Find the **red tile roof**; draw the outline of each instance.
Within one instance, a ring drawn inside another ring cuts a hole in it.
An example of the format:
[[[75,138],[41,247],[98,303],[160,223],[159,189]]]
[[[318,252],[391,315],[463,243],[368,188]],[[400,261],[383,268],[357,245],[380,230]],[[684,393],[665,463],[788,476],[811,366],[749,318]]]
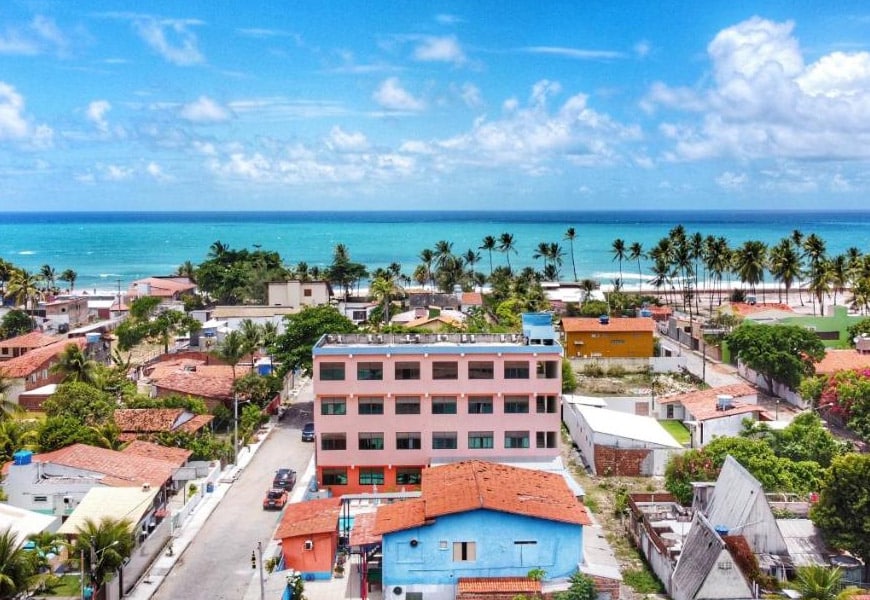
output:
[[[123,448],[122,452],[126,454],[156,459],[171,463],[176,467],[180,467],[186,464],[193,452],[187,449],[172,447],[168,447],[145,441],[135,440]]]
[[[764,408],[752,402],[741,402],[736,399],[757,396],[757,390],[746,384],[741,383],[682,394],[660,399],[660,404],[680,403],[695,420],[702,421],[740,414],[765,412]],[[717,399],[721,395],[731,396],[735,399],[732,403],[732,408],[725,410],[718,410]]]
[[[65,338],[59,338],[56,336],[49,335],[39,331],[31,331],[29,333],[0,341],[0,348],[20,348],[31,349],[45,346]]]
[[[825,356],[820,362],[815,365],[816,374],[829,375],[840,370],[850,370],[870,368],[870,354],[862,354],[853,349],[849,350],[827,350]]]
[[[733,313],[743,317],[756,313],[770,311],[776,311],[795,312],[790,305],[781,303],[762,303],[750,304],[737,302],[739,303],[732,303],[728,305]]]
[[[120,487],[138,486],[147,483],[155,487],[163,485],[171,476],[176,465],[167,461],[126,452],[121,452],[78,443],[55,451],[33,455],[34,462],[53,463],[105,475],[100,482],[105,485]]]
[[[177,293],[191,291],[195,289],[196,285],[188,280],[184,281],[185,280],[150,277],[134,281],[131,285],[137,288],[143,285],[151,286],[149,296],[170,297]]]
[[[281,519],[273,539],[281,539],[321,533],[337,532],[340,512],[341,499],[336,497],[288,504]]]
[[[233,371],[232,366],[207,364],[203,361],[198,361],[190,359],[183,359],[158,363],[149,368],[146,373],[152,384],[160,388],[175,392],[194,396],[207,398],[228,399],[232,398]],[[237,369],[237,374],[241,376],[246,373],[244,369]]]
[[[649,317],[625,318],[610,318],[608,324],[602,324],[598,318],[572,317],[566,317],[561,319],[561,326],[563,331],[572,333],[595,332],[647,332],[652,333],[655,329],[655,323],[653,319]]]
[[[375,532],[382,534],[418,526],[440,516],[482,509],[588,526],[591,522],[584,506],[576,499],[561,475],[482,461],[466,461],[442,466],[426,468],[423,472],[422,497],[380,507],[377,513]]]
[[[66,339],[44,346],[33,349],[13,359],[0,363],[0,371],[6,378],[23,378],[38,370],[43,368],[57,357],[69,344],[77,345],[81,348],[86,347],[86,339],[80,337]]]
[[[195,415],[181,408],[152,408],[148,409],[117,409],[114,413],[114,419],[116,424],[123,433],[147,433],[181,431],[194,433],[209,423],[214,417],[210,415]]]
[[[382,537],[375,533],[376,512],[368,512],[355,515],[349,541],[351,546],[363,546],[381,543]]]
[[[479,306],[483,305],[483,295],[478,292],[464,292],[461,297],[461,301],[462,305],[469,306]]]
[[[486,578],[483,577],[479,578],[459,578],[457,584],[457,594],[467,593],[490,594],[494,593],[507,594],[540,594],[542,589],[541,582],[527,577],[494,577]]]

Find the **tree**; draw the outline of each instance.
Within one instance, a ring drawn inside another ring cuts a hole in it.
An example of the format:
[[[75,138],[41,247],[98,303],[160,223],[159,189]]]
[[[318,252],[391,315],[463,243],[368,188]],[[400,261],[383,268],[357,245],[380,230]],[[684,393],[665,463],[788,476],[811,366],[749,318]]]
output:
[[[499,240],[498,250],[506,255],[508,271],[511,271],[510,256],[511,253],[517,253],[513,234],[505,232],[500,235]]]
[[[130,306],[130,316],[116,328],[119,349],[126,351],[145,340],[157,341],[163,344],[165,354],[169,352],[169,343],[173,335],[195,331],[201,327],[199,321],[180,311],[174,310],[159,311],[158,308],[161,303],[160,297],[143,296],[133,301]]]
[[[865,566],[865,581],[870,573],[870,485],[870,454],[851,453],[835,458],[824,476],[818,500],[811,509],[810,517],[821,530],[828,543],[837,548],[845,549],[861,558]]]
[[[95,374],[97,363],[87,357],[79,345],[70,342],[58,356],[56,363],[50,367],[49,371],[53,374],[61,374],[63,383],[74,382],[78,382],[90,384],[94,383]]]
[[[76,271],[72,269],[65,269],[58,278],[59,280],[67,282],[69,285],[69,290],[70,292],[74,291],[74,286],[78,276]]]
[[[831,568],[824,565],[808,565],[796,568],[796,577],[791,585],[800,593],[801,600],[846,600],[859,593],[859,589],[853,586],[843,589],[843,575],[841,569],[837,567]]]
[[[576,231],[574,227],[569,227],[566,231],[564,239],[569,241],[573,275],[574,277],[574,281],[578,280],[576,268],[574,248],[574,242],[576,238]]]
[[[0,339],[5,339],[14,337],[28,333],[33,330],[33,321],[32,317],[22,310],[14,309],[6,313],[0,322]]]
[[[53,291],[55,287],[56,273],[55,268],[48,264],[44,264],[40,269],[40,273],[39,275],[45,283],[45,292]]]
[[[597,593],[594,582],[592,578],[580,572],[576,572],[569,578],[570,586],[568,590],[563,592],[558,592],[554,597],[555,600],[595,600]]]
[[[282,386],[281,379],[273,376],[263,376],[256,373],[248,373],[234,382],[233,387],[234,393],[238,394],[239,398],[247,402],[251,402],[261,408],[265,407],[275,396],[280,390]]]
[[[571,363],[567,358],[562,358],[562,394],[572,394],[576,389],[577,383],[576,376]]]
[[[747,240],[741,247],[734,251],[733,259],[735,272],[743,284],[748,284],[753,293],[755,293],[757,284],[763,282],[766,263],[767,247],[763,242],[755,240]]]
[[[23,305],[26,311],[32,307],[32,303],[39,297],[40,292],[38,284],[40,279],[39,275],[34,274],[24,270],[20,269],[15,271],[11,274],[6,291],[6,295],[13,298],[16,302]]]
[[[61,384],[53,395],[42,404],[47,417],[70,417],[76,419],[81,425],[100,425],[111,419],[116,405],[114,399],[109,395],[88,384],[76,381]]]
[[[0,532],[0,598],[8,599],[17,598],[29,589],[36,571],[35,553],[25,550],[20,544],[16,533],[9,526]]]
[[[767,383],[768,390],[772,395],[774,380],[786,385],[795,390],[804,377],[813,375],[815,371],[814,365],[824,357],[825,353],[824,345],[814,332],[799,326],[756,324],[745,322],[724,338],[734,355],[752,369],[762,375]]]
[[[116,572],[123,566],[124,562],[131,554],[134,547],[133,524],[129,519],[118,519],[106,517],[97,522],[90,518],[86,518],[83,524],[78,527],[76,540],[73,547],[75,552],[84,558],[83,571],[88,574],[92,583],[99,589]]]
[[[281,365],[279,372],[282,376],[291,370],[300,369],[310,374],[312,369],[312,349],[321,336],[329,333],[333,334],[352,333],[357,331],[356,325],[337,311],[335,307],[327,305],[305,307],[298,313],[284,317],[284,333],[277,338],[275,346],[275,357]]]
[[[645,257],[642,244],[638,242],[634,242],[629,246],[628,253],[628,259],[636,261],[638,269],[638,280],[639,286],[638,293],[642,295],[642,278],[641,259]]]
[[[619,279],[621,282],[623,277],[622,272],[622,264],[628,255],[626,245],[624,239],[618,238],[613,241],[612,246],[613,260],[618,261],[619,269]]]

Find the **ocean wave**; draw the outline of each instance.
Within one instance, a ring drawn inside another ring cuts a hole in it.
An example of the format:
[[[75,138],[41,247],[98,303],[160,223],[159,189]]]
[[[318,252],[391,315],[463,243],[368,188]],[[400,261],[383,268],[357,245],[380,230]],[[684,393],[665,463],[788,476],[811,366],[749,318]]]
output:
[[[100,272],[99,277],[104,279],[107,278],[117,278],[122,277],[122,275],[117,273],[101,273]]]
[[[24,251],[20,251],[16,254],[21,255],[35,255],[36,253],[36,251],[30,250],[22,250]]]

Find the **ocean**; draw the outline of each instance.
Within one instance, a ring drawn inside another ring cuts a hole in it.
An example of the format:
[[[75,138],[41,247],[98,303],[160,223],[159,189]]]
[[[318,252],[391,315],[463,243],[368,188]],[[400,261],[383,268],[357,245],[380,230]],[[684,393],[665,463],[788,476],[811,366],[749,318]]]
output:
[[[618,276],[618,264],[613,258],[611,244],[619,237],[628,245],[639,241],[647,251],[672,228],[681,223],[689,233],[727,237],[732,247],[752,238],[772,244],[797,229],[808,235],[814,232],[827,242],[828,253],[834,255],[854,246],[870,254],[870,211],[742,211],[528,212],[434,211],[428,212],[371,211],[365,212],[140,212],[0,213],[0,258],[34,272],[47,263],[59,274],[67,268],[77,271],[76,290],[113,290],[145,276],[171,274],[187,259],[196,264],[204,260],[212,243],[218,240],[232,248],[276,250],[288,266],[302,261],[325,268],[331,261],[333,249],[338,242],[346,245],[352,259],[373,269],[396,262],[402,265],[403,273],[411,275],[424,248],[433,248],[440,239],[452,242],[454,254],[478,249],[484,237],[512,233],[518,250],[509,258],[514,269],[542,264],[531,257],[539,242],[560,243],[565,251],[562,279],[573,279],[569,242],[563,238],[569,226],[575,229],[574,253],[579,278],[594,278],[606,284]],[[628,286],[637,283],[637,264],[623,262],[623,280]],[[482,250],[478,270],[489,273],[489,255]],[[493,266],[506,264],[505,254],[493,252]]]

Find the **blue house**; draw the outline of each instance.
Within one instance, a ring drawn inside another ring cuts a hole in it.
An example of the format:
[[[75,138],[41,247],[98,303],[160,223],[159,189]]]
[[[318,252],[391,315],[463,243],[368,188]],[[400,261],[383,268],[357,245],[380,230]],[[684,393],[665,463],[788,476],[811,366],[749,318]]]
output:
[[[457,598],[463,582],[474,581],[476,590],[484,590],[490,582],[492,590],[510,591],[504,589],[506,582],[524,581],[530,570],[540,569],[545,572],[544,581],[564,580],[577,571],[582,559],[583,526],[591,524],[586,509],[574,495],[561,475],[480,461],[468,461],[424,469],[421,497],[379,507],[375,519],[374,531],[381,536],[380,566],[385,597],[410,600],[436,600]]]

